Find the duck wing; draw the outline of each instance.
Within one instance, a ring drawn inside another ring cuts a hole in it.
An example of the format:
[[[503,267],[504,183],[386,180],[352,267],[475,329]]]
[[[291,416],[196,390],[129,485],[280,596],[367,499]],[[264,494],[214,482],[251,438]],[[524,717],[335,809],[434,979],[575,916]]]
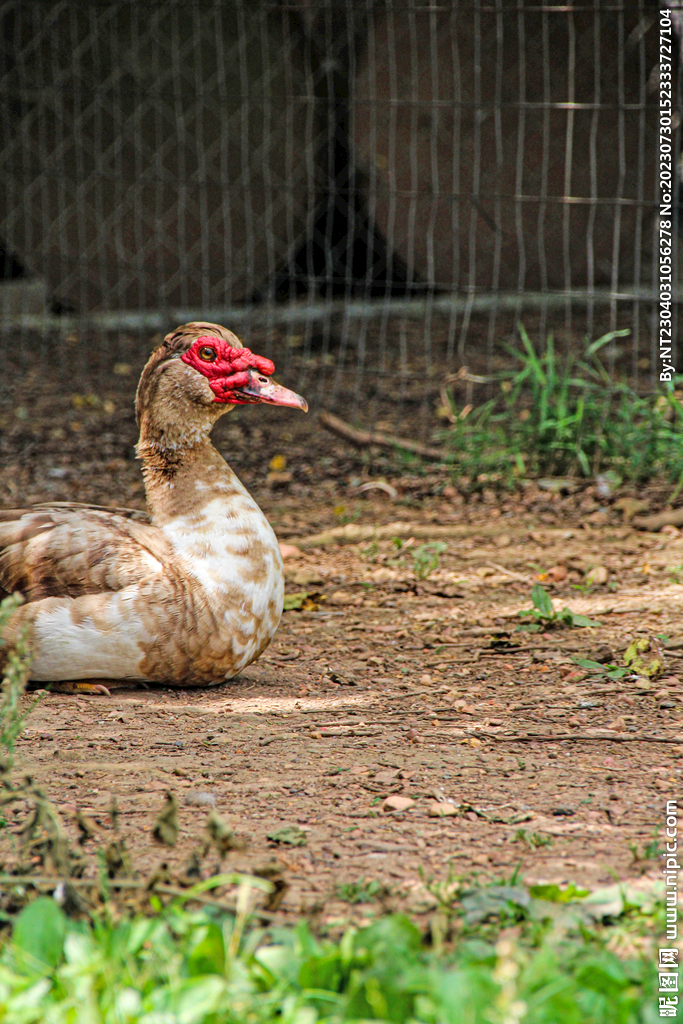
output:
[[[19,590],[28,603],[51,597],[80,597],[86,595],[117,591],[140,582],[172,562],[173,552],[163,533],[148,522],[146,514],[139,511],[73,503],[53,503],[19,509],[0,511],[0,596]]]
[[[119,515],[149,524],[151,522],[149,514],[144,510],[113,506],[104,506],[90,503],[68,502],[48,502],[32,504],[29,509],[25,509],[20,511],[72,511],[76,510],[99,511]]]

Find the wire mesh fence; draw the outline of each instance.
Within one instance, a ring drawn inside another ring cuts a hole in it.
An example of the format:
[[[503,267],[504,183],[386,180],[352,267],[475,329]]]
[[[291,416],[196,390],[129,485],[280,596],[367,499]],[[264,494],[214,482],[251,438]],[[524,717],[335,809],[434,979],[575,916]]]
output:
[[[567,349],[604,330],[627,326],[631,339],[609,355],[636,383],[649,381],[656,353],[654,283],[657,219],[658,5],[645,0],[617,3],[592,0],[557,6],[540,0],[432,3],[383,0],[7,0],[0,4],[0,206],[2,350],[6,357],[20,335],[26,352],[49,351],[73,376],[111,367],[129,341],[195,318],[223,321],[249,339],[255,334],[317,380],[318,396],[330,403],[344,390],[360,396],[367,382],[388,374],[408,381],[418,362],[428,378],[464,363],[490,369],[521,317],[537,340],[554,328]]]

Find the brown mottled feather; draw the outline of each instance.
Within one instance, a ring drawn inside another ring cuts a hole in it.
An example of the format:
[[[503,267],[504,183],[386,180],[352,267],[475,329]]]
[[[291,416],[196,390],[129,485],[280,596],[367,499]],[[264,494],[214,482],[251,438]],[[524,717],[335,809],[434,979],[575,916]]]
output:
[[[173,550],[160,531],[123,514],[94,506],[44,506],[39,510],[25,509],[0,512],[0,586],[7,593],[18,589],[29,603],[53,596],[78,597],[87,594],[119,590],[140,580],[141,571],[140,558],[144,550],[163,563],[173,560]]]

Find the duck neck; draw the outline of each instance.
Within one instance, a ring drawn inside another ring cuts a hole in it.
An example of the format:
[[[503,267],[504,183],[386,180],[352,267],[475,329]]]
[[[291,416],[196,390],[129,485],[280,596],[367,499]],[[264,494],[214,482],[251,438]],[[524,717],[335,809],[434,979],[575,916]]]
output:
[[[183,445],[166,446],[161,440],[150,440],[141,436],[136,451],[143,464],[142,470],[145,486],[148,510],[154,525],[162,526],[181,517],[194,518],[200,516],[208,503],[219,497],[229,505],[231,498],[244,494],[244,487],[211,442],[207,434]]]

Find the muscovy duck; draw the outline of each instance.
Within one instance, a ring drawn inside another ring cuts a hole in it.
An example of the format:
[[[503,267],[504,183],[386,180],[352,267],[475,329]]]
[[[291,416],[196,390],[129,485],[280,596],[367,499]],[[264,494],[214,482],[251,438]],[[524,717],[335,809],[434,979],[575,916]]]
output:
[[[277,539],[262,511],[212,444],[209,436],[217,418],[237,404],[264,403],[307,410],[305,399],[272,381],[273,362],[246,349],[233,333],[219,325],[197,322],[176,329],[154,351],[142,372],[135,400],[140,435],[136,453],[142,462],[148,513],[62,502],[0,512],[0,596],[19,591],[26,602],[12,613],[4,638],[6,651],[26,625],[32,654],[31,679],[65,692],[106,693],[105,681],[137,681],[177,687],[213,686],[233,677],[262,653],[276,632],[282,612],[284,588],[283,566]]]

